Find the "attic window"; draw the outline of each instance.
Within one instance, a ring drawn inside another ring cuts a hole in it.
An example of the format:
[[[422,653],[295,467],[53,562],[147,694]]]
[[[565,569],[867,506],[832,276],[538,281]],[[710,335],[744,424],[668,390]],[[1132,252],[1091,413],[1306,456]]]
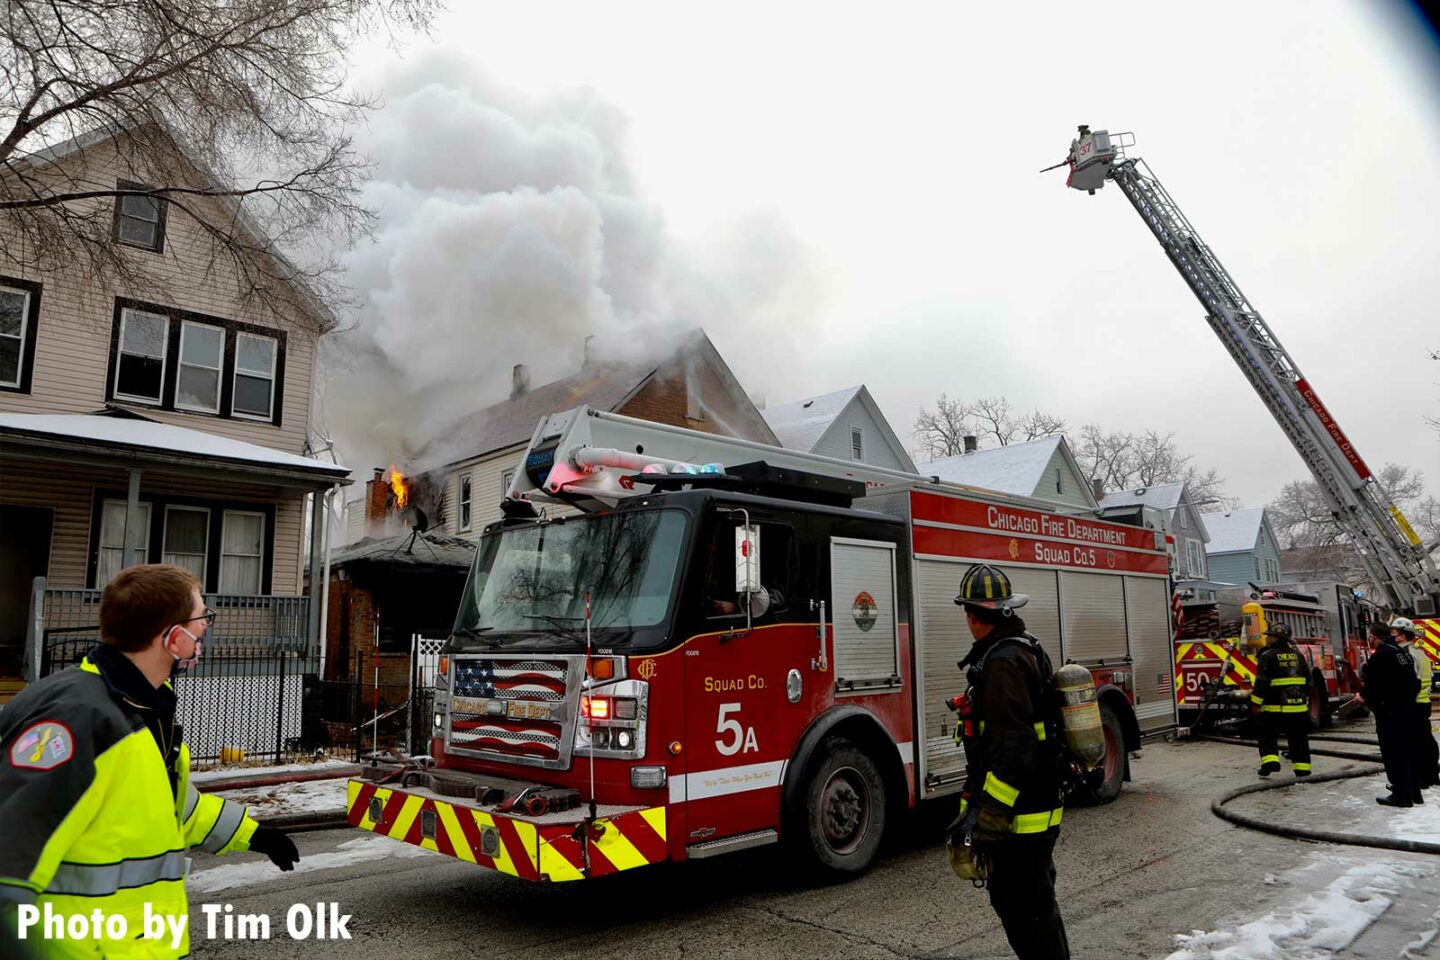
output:
[[[1064,494],[1063,481],[1063,469],[1057,466],[1056,470],[1055,487],[1057,494]]]
[[[165,227],[165,203],[163,199],[154,196],[125,195],[117,197],[114,225],[114,239],[121,244],[155,252],[163,252]],[[123,180],[117,182],[117,191],[141,191],[153,189],[143,184]]]
[[[859,461],[863,460],[863,431],[861,427],[855,426],[851,426],[852,460]]]

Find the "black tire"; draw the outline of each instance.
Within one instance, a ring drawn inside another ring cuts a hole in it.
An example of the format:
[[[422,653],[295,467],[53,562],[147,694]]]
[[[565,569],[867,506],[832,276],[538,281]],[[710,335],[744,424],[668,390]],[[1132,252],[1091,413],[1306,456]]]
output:
[[[1101,768],[1104,778],[1096,789],[1077,791],[1074,795],[1080,805],[1089,806],[1101,805],[1114,801],[1121,791],[1127,770],[1128,756],[1125,746],[1123,728],[1116,713],[1111,706],[1101,703],[1100,708],[1102,729],[1104,734],[1106,753]]]
[[[1331,726],[1333,722],[1328,695],[1323,676],[1318,672],[1312,674],[1310,688],[1310,700],[1307,715],[1310,732],[1317,732],[1323,727]]]
[[[886,823],[887,803],[885,784],[877,766],[866,753],[844,738],[834,738],[823,743],[807,770],[801,798],[803,808],[797,811],[794,820],[798,828],[796,842],[818,873],[829,878],[850,878],[866,870],[878,853]]]

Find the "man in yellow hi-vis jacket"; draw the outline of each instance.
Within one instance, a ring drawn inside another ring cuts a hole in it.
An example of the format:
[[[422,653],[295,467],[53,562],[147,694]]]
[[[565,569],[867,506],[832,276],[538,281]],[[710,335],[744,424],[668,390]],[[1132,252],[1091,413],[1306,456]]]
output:
[[[291,870],[299,854],[285,833],[258,826],[241,805],[198,792],[189,779],[189,754],[175,721],[175,694],[168,680],[176,667],[199,661],[203,634],[215,615],[206,609],[196,577],[176,565],[154,564],[125,568],[103,590],[100,613],[101,644],[79,665],[31,684],[0,711],[0,818],[5,840],[0,845],[0,939],[7,955],[173,958],[189,953],[185,883],[188,847],[197,846],[211,853],[251,850],[266,854],[283,870]],[[74,939],[68,918],[97,911],[109,922]]]

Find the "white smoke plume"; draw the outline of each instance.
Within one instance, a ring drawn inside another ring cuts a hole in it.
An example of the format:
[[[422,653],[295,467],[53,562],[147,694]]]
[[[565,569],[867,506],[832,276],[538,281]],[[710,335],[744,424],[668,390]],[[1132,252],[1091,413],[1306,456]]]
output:
[[[817,308],[813,275],[803,251],[777,216],[745,211],[698,242],[681,243],[668,233],[661,211],[638,194],[625,159],[625,117],[588,91],[567,91],[534,101],[508,91],[450,57],[437,54],[386,83],[386,102],[360,140],[377,165],[365,199],[380,213],[375,240],[350,254],[347,277],[358,303],[351,328],[323,346],[319,428],[330,432],[340,456],[362,478],[371,465],[402,464],[461,417],[508,397],[513,364],[527,363],[534,387],[577,371],[587,335],[597,359],[629,362],[664,358],[693,327],[723,328],[729,344],[752,344],[755,355],[727,356],[739,376],[762,377],[799,345]],[[744,384],[758,394],[767,384]],[[421,470],[438,464],[408,462]]]

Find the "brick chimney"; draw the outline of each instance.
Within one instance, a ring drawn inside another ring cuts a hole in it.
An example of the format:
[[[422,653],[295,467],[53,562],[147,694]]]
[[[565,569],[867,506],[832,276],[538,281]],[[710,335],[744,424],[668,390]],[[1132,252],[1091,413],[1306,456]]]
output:
[[[978,448],[977,436],[973,435],[966,435],[962,437],[964,448],[964,453],[968,454],[976,452]]]
[[[529,392],[530,384],[528,366],[524,364],[515,364],[512,371],[512,388],[510,399],[514,400]]]
[[[365,536],[384,536],[384,530],[389,511],[391,492],[389,484],[386,479],[384,469],[376,467],[373,478],[366,481],[365,518]]]

